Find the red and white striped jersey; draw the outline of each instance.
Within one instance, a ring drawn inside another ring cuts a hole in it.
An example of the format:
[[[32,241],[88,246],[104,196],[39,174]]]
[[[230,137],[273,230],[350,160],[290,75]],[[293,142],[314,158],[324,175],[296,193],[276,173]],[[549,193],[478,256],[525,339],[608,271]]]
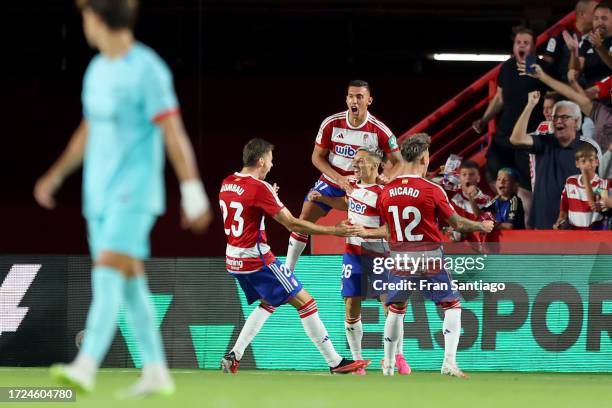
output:
[[[446,220],[456,213],[442,187],[437,184],[416,175],[401,175],[386,185],[379,197],[378,207],[380,215],[389,226],[390,234],[390,243],[395,244],[401,242],[419,242],[438,243],[442,242],[443,238],[438,226],[438,219]]]
[[[374,184],[355,184],[352,192],[347,194],[348,214],[349,221],[353,224],[358,224],[368,228],[377,228],[384,224],[377,207],[378,198],[384,187]],[[361,255],[362,244],[365,242],[384,242],[384,240],[378,239],[366,239],[359,237],[347,237],[345,253],[352,254]]]
[[[470,203],[469,199],[460,190],[455,193],[451,200],[450,200],[455,210],[459,215],[472,220],[477,220],[478,218],[474,212]],[[478,208],[481,209],[487,206],[491,201],[491,197],[481,191],[479,191],[474,200]]]
[[[267,265],[274,262],[275,258],[267,242],[264,220],[265,215],[273,216],[280,212],[284,207],[271,185],[248,174],[235,173],[225,178],[222,183],[219,195],[219,203],[223,214],[224,230],[227,238],[226,255],[226,263],[228,272],[248,273],[255,272]]]
[[[593,212],[588,202],[586,191],[583,184],[581,175],[574,175],[567,178],[565,186],[561,197],[560,210],[568,213],[568,220],[573,229],[589,229],[593,224],[603,220],[602,212]],[[610,180],[601,178],[597,174],[591,181],[591,185],[594,192],[598,189],[609,191],[610,186]]]
[[[463,194],[460,188],[450,200],[456,212],[461,216],[477,222],[478,218],[474,212],[468,198]],[[478,208],[482,209],[491,204],[491,197],[479,190],[479,191],[474,200]],[[476,233],[465,233],[460,236],[463,236],[465,241],[472,242],[479,242],[479,235]]]
[[[348,120],[349,110],[328,117],[322,123],[316,138],[316,145],[329,151],[328,160],[333,169],[343,176],[352,175],[354,171],[352,164],[353,158],[360,147],[371,147],[380,149],[387,153],[399,151],[396,139],[387,126],[368,112],[364,123],[359,127],[353,127]],[[335,181],[323,174],[320,179],[336,187],[338,186]]]

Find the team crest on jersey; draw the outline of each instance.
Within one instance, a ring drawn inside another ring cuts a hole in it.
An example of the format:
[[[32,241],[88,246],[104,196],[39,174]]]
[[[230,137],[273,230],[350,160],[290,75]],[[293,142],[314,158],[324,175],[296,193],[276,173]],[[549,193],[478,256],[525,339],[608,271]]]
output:
[[[363,143],[363,145],[368,145],[369,140],[370,138],[370,134],[366,133],[364,133],[362,137]]]
[[[407,179],[402,179],[402,184],[408,184],[409,182],[409,180]]]

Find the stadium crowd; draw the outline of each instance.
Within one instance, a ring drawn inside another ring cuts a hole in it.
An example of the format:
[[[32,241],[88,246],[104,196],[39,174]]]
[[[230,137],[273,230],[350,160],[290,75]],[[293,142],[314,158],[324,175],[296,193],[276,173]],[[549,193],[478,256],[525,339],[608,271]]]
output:
[[[610,229],[612,200],[608,196],[612,174],[612,118],[610,88],[610,77],[612,66],[612,4],[607,1],[579,0],[575,6],[576,18],[574,25],[549,38],[537,58],[536,33],[525,27],[514,27],[512,35],[513,45],[511,57],[502,64],[497,81],[498,87],[483,116],[471,125],[478,134],[484,133],[488,122],[497,118],[496,128],[486,155],[485,175],[492,197],[479,189],[480,169],[477,163],[467,160],[443,170],[444,180],[455,179],[455,183],[442,183],[452,192],[451,201],[458,213],[474,220],[492,218],[496,220],[496,230],[513,229],[582,229],[593,230]],[[448,235],[454,240],[478,240],[484,237],[461,235],[447,228]]]

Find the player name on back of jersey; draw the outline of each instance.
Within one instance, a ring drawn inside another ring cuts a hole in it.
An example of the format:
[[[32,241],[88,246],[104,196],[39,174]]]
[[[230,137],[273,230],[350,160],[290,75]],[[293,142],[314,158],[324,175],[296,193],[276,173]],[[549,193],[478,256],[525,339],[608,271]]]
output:
[[[241,195],[246,191],[242,187],[235,184],[223,184],[221,188],[220,192],[233,192],[239,195]]]
[[[402,186],[398,186],[400,187],[394,187],[389,190],[389,195],[390,197],[401,196],[409,196],[415,198],[419,196],[420,192],[421,191],[417,189],[412,187]]]

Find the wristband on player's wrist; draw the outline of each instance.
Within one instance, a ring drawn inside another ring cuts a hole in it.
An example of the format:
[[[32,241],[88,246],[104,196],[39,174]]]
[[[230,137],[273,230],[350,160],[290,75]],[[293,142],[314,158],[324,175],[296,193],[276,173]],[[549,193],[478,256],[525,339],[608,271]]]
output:
[[[210,203],[203,185],[199,179],[191,179],[181,183],[180,187],[181,193],[181,202],[182,208],[188,220],[193,221],[204,213],[210,209]]]

